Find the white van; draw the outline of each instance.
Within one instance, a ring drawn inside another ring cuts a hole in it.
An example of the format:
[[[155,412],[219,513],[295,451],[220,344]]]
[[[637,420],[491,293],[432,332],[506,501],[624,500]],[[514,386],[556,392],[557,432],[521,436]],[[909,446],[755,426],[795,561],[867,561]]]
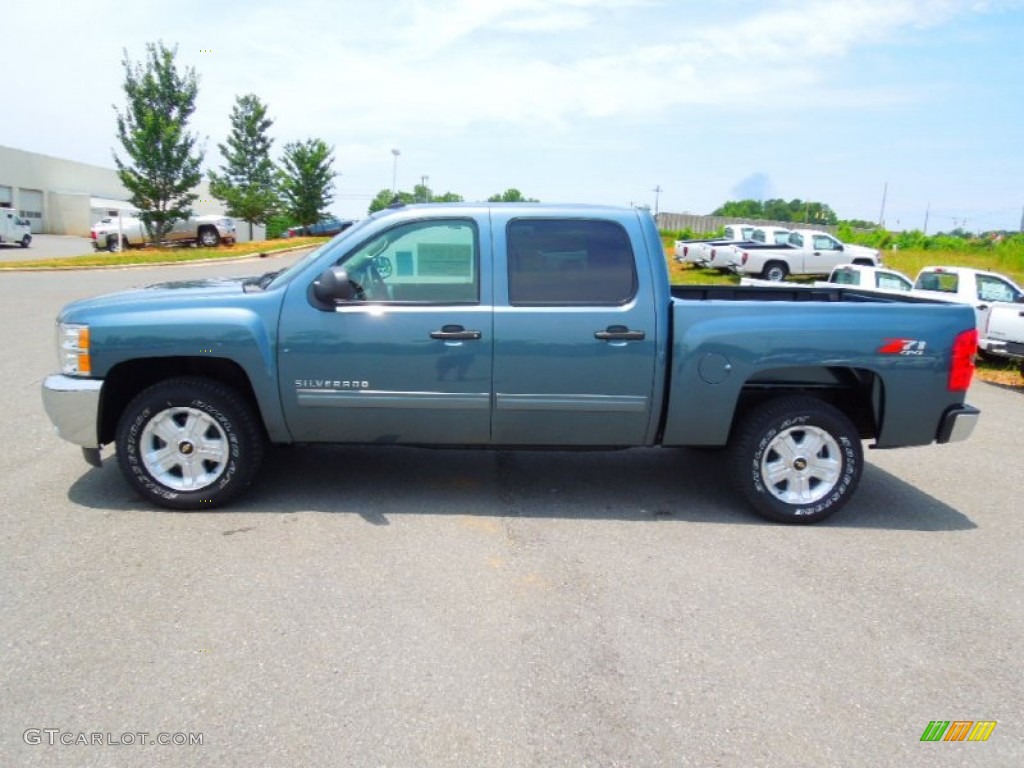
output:
[[[32,238],[30,229],[30,225],[28,221],[18,216],[13,209],[5,208],[0,208],[0,243],[18,244],[24,248],[29,247]]]

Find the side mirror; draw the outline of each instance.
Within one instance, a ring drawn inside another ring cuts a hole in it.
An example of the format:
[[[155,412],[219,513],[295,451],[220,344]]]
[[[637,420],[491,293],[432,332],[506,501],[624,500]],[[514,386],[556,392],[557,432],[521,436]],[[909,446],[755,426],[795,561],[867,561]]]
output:
[[[328,304],[332,304],[337,301],[349,301],[355,297],[355,288],[346,270],[342,267],[332,266],[325,270],[313,284],[313,293],[318,300]]]

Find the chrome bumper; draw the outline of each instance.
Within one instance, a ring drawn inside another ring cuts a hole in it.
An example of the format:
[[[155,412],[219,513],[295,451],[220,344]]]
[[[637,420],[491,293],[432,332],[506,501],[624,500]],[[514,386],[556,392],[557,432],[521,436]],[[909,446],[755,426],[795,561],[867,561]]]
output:
[[[42,394],[44,407],[59,436],[84,448],[95,449],[99,447],[98,436],[98,414],[103,380],[75,378],[62,375],[50,375],[43,381]]]
[[[943,416],[938,430],[937,443],[955,442],[965,440],[971,435],[980,415],[980,410],[969,405],[963,404],[950,407]]]

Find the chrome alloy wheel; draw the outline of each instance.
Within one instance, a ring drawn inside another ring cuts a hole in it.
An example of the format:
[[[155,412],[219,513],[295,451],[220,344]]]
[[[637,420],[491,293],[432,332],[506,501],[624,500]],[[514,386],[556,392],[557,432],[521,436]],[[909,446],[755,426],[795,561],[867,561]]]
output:
[[[167,487],[180,492],[200,490],[214,483],[224,472],[230,456],[230,446],[227,436],[220,425],[206,412],[191,407],[173,407],[159,412],[145,425],[140,443],[140,452],[143,465],[156,481]]]
[[[761,476],[768,491],[777,499],[787,504],[801,505],[814,503],[826,497],[835,487],[842,473],[842,456],[838,443],[826,430],[813,426],[797,426],[780,431],[772,440],[763,454],[760,468]]]

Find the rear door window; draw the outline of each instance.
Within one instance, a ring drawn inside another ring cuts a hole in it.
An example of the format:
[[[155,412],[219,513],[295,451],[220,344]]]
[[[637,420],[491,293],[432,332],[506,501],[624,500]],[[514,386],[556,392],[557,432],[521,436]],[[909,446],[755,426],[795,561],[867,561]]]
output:
[[[635,297],[637,289],[635,260],[628,235],[621,225],[605,220],[515,219],[507,227],[509,301],[512,306],[546,305],[578,305],[609,306],[624,305]]]

